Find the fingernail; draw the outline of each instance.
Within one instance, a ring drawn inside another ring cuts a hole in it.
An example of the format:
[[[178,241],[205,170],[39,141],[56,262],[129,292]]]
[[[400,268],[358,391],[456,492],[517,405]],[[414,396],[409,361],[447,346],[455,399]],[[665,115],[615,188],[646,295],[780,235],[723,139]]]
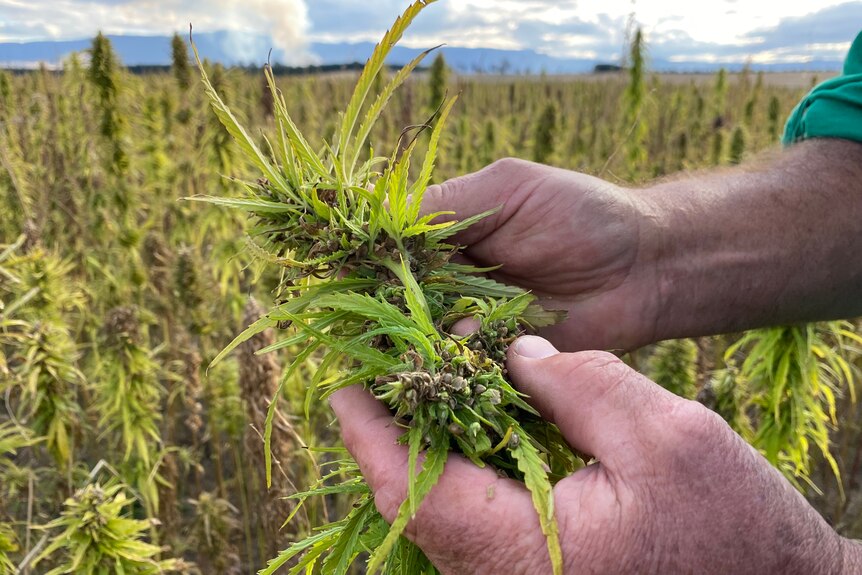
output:
[[[543,359],[560,353],[551,343],[543,338],[535,336],[523,336],[515,341],[513,345],[513,351],[520,356],[532,359]]]

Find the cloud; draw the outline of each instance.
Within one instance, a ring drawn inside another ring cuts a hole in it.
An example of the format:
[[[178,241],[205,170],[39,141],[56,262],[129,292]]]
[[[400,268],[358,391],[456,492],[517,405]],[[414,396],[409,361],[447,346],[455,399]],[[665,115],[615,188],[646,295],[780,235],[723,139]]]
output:
[[[406,46],[423,49],[443,42],[451,46],[528,50],[559,58],[588,58],[608,62],[620,59],[629,11],[637,9],[646,33],[649,52],[654,61],[697,61],[724,62],[763,61],[800,62],[814,58],[840,60],[862,21],[862,1],[841,3],[837,0],[806,0],[806,4],[787,3],[781,10],[794,16],[777,20],[775,6],[729,0],[695,7],[687,0],[655,0],[634,5],[628,0],[443,0],[423,11],[403,39]],[[0,41],[90,38],[97,30],[117,34],[162,35],[187,29],[188,22],[194,22],[196,32],[227,31],[224,49],[242,61],[260,61],[272,45],[275,59],[295,64],[308,63],[312,58],[308,47],[310,42],[339,42],[376,41],[412,0],[131,0],[0,0]]]
[[[819,10],[800,17],[786,18],[773,28],[755,30],[747,34],[747,38],[758,42],[758,46],[764,49],[786,48],[792,46],[841,43],[851,41],[862,30],[862,2],[848,2]]]
[[[622,44],[622,36],[625,26],[625,16],[596,15],[589,20],[575,16],[572,9],[561,9],[559,2],[536,0],[520,1],[508,0],[464,0],[457,2],[453,1],[437,3],[421,14],[405,36],[403,44],[416,48],[428,47],[441,43],[461,47],[482,47],[513,50],[526,49],[561,58],[580,57],[587,53],[603,59],[618,57]],[[375,3],[374,10],[369,9],[366,0],[317,0],[309,3],[310,37],[313,41],[341,42],[376,41],[391,24],[395,14],[399,13],[410,3],[403,0],[384,0]]]
[[[272,46],[278,60],[293,64],[309,63],[314,57],[307,51],[308,11],[304,0],[245,0],[241,3],[233,0],[50,0],[0,0],[0,12],[4,15],[0,26],[0,41],[16,41],[76,39],[91,37],[99,30],[107,34],[143,35],[162,35],[174,32],[186,32],[190,23],[200,32],[227,31],[225,48],[236,54],[237,60],[259,59]],[[271,44],[260,39],[268,35],[273,39]]]
[[[775,26],[758,28],[742,35],[739,41],[732,43],[703,42],[695,39],[685,30],[672,29],[648,35],[647,40],[651,55],[657,59],[678,62],[682,61],[703,62],[740,62],[749,60],[755,63],[778,62],[804,62],[817,59],[837,61],[843,59],[851,42],[859,32],[862,24],[862,2],[850,2],[829,7],[798,17],[783,18]]]

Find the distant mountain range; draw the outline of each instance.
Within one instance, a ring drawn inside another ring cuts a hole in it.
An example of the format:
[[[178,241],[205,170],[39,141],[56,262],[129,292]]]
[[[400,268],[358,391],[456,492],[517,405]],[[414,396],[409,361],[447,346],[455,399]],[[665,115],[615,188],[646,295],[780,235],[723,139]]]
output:
[[[448,46],[443,49],[448,65],[460,73],[525,73],[572,74],[590,72],[599,64],[609,64],[592,60],[559,58],[529,50],[505,50]],[[89,49],[91,39],[67,41],[51,41],[20,43],[0,43],[0,68],[32,68],[40,62],[57,65],[70,53]],[[122,62],[128,66],[153,66],[170,65],[170,36],[121,36],[108,36]],[[374,45],[370,42],[353,43],[312,43],[308,48],[322,66],[363,62],[371,55]],[[262,65],[268,56],[265,49],[255,61],[239,61],[230,50],[230,35],[225,32],[195,34],[195,41],[203,57],[230,65]],[[669,72],[696,72],[713,71],[723,66],[731,71],[742,68],[745,63],[721,64],[652,60],[649,65],[653,70]],[[805,63],[754,65],[752,69],[770,71],[829,71],[841,69],[841,61],[817,60]],[[404,64],[421,51],[397,45],[387,61],[391,64]],[[254,38],[253,45],[267,46],[271,44],[267,37]]]

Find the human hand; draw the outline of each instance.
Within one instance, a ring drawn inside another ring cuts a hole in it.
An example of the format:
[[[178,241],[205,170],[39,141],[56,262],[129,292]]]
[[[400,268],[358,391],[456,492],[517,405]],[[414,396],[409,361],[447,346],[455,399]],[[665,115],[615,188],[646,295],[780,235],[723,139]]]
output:
[[[635,372],[611,355],[596,351],[562,354],[538,336],[519,339],[509,351],[508,370],[514,383],[544,417],[558,425],[569,444],[599,460],[556,484],[554,494],[566,573],[859,573],[859,547],[838,536],[786,480],[717,416],[700,405],[674,396]],[[546,544],[528,492],[521,483],[500,477],[490,468],[482,469],[460,456],[451,455],[440,482],[430,492],[405,532],[444,574],[530,574],[551,573]],[[359,464],[374,493],[378,510],[391,523],[407,493],[407,447],[395,443],[402,430],[392,424],[392,414],[369,394],[357,386],[337,392],[332,399],[346,445]]]
[[[497,162],[479,172],[428,187],[422,206],[424,212],[455,211],[450,219],[462,219],[502,205],[501,210],[454,237],[454,241],[466,246],[465,256],[479,266],[503,266],[489,275],[500,282],[521,286],[535,294],[546,309],[564,309],[569,313],[565,323],[544,329],[540,333],[564,350],[595,349],[630,349],[653,341],[659,294],[655,267],[640,263],[648,260],[648,245],[652,235],[646,227],[651,219],[643,217],[647,208],[636,195],[602,180],[582,174],[515,159],[505,159]]]

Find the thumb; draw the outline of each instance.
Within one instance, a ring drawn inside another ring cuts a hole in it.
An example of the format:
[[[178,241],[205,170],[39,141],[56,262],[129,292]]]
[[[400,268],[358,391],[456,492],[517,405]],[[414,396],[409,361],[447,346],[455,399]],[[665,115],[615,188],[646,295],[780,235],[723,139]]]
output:
[[[548,420],[556,424],[567,441],[575,449],[593,456],[612,468],[615,462],[631,463],[633,456],[641,457],[654,432],[660,432],[663,416],[671,412],[677,402],[684,402],[630,368],[612,354],[598,351],[588,351],[576,353],[559,353],[548,340],[533,336],[525,336],[516,340],[509,351],[507,367],[514,384],[520,391],[528,395],[528,401]]]

